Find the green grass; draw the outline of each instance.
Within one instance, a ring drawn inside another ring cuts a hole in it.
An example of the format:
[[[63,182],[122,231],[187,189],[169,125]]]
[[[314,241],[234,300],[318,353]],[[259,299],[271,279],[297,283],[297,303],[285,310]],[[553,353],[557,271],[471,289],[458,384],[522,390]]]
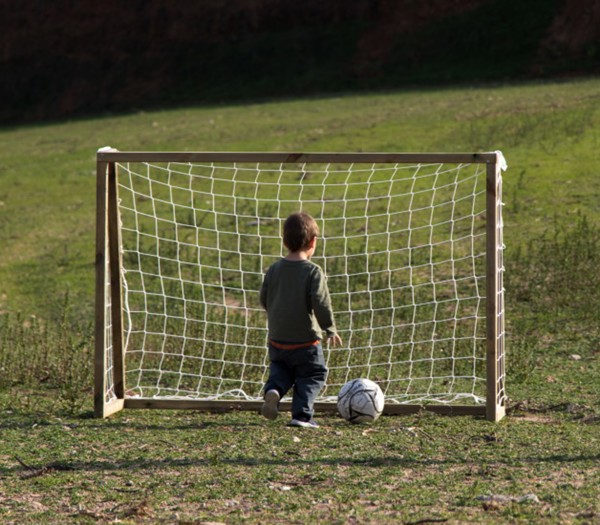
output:
[[[3,412],[0,475],[3,502],[0,520],[7,523],[107,523],[118,519],[128,523],[412,523],[431,518],[450,523],[592,523],[598,516],[597,486],[600,481],[598,423],[562,413],[515,415],[499,425],[472,418],[448,418],[426,415],[399,418],[384,417],[373,426],[351,426],[336,418],[321,418],[322,427],[317,431],[298,431],[282,426],[281,420],[267,423],[250,413],[215,415],[199,413],[128,413],[104,421],[36,415],[15,410]],[[511,500],[488,501],[490,496],[515,498]]]
[[[600,518],[597,489],[600,484],[599,315],[600,203],[597,178],[600,167],[600,80],[478,88],[414,91],[148,113],[1,130],[0,173],[0,442],[0,522],[11,523],[253,523],[413,523],[431,520],[447,523],[596,523]],[[424,414],[406,417],[384,417],[371,427],[351,426],[334,417],[321,417],[322,428],[315,433],[290,430],[282,420],[267,423],[250,413],[220,414],[127,411],[105,421],[91,419],[91,364],[94,270],[95,150],[105,144],[124,150],[450,151],[503,150],[509,165],[504,181],[508,347],[509,417],[497,425],[474,417],[445,418]]]
[[[469,151],[503,149],[510,167],[505,184],[507,250],[523,245],[546,228],[546,221],[557,213],[568,217],[580,212],[590,217],[598,216],[600,202],[588,188],[594,187],[598,160],[598,82],[593,80],[579,82],[492,88],[415,91],[241,106],[228,106],[139,114],[1,131],[0,172],[0,238],[4,249],[0,266],[0,308],[30,314],[55,316],[64,290],[69,287],[75,301],[89,314],[92,304],[95,203],[95,150],[107,144],[122,150],[411,151]]]

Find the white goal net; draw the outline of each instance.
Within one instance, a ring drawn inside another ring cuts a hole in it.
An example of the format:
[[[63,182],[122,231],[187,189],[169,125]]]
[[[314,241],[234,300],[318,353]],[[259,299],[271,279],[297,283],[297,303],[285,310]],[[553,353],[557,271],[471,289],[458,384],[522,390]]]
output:
[[[259,401],[262,397],[262,388],[268,374],[266,314],[259,303],[259,291],[266,268],[285,254],[281,239],[282,223],[290,213],[302,210],[314,216],[322,232],[313,261],[322,267],[328,280],[337,327],[345,345],[340,348],[324,348],[330,375],[318,402],[334,402],[343,383],[362,376],[380,384],[388,404],[484,405],[492,391],[501,405],[504,397],[501,204],[499,170],[500,154],[460,155],[333,155],[239,154],[151,154],[99,153],[99,181],[106,178],[108,159],[113,159],[114,184],[98,185],[103,192],[105,235],[99,237],[99,251],[105,250],[101,273],[102,326],[98,329],[102,342],[102,392],[97,394],[108,404],[113,398],[138,399]],[[490,350],[494,349],[496,387],[490,390]],[[115,340],[120,345],[115,366]]]

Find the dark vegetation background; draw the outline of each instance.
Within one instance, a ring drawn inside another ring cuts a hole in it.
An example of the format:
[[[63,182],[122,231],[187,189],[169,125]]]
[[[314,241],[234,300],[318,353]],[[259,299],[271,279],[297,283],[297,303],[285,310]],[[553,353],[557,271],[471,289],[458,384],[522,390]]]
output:
[[[213,103],[364,90],[394,89],[403,87],[498,81],[595,74],[600,72],[600,2],[596,0],[351,0],[214,0],[192,1],[154,0],[18,0],[0,0],[0,122],[7,124],[189,104]]]

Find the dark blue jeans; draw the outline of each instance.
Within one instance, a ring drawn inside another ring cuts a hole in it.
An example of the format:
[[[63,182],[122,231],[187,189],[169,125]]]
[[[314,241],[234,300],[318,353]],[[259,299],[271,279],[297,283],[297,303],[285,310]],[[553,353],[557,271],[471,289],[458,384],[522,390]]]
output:
[[[277,390],[282,398],[293,386],[292,409],[292,418],[305,421],[309,421],[314,415],[314,403],[315,399],[324,385],[327,375],[327,370],[321,344],[314,345],[309,347],[292,350],[286,350],[278,349],[269,344],[270,374],[265,386],[265,392],[272,389]]]

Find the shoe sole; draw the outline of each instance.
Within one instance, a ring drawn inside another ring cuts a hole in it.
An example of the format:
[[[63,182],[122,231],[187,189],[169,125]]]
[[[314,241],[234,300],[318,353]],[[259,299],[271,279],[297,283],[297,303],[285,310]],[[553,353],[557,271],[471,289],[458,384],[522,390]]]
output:
[[[280,398],[279,394],[275,391],[270,391],[265,394],[264,402],[261,409],[261,413],[266,419],[273,420],[277,418],[279,413],[278,409],[278,405]]]

